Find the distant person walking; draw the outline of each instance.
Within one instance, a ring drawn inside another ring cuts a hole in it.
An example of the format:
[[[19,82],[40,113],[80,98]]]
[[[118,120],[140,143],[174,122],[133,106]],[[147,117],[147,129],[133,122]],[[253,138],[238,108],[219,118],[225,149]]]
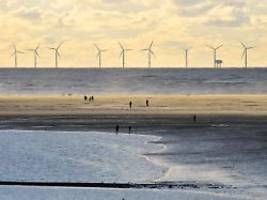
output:
[[[94,96],[93,97],[92,95],[91,100],[94,101]]]
[[[128,132],[130,135],[132,131],[132,127],[130,125],[128,128]]]
[[[132,101],[130,101],[129,104],[130,111],[132,109],[132,105],[133,105]]]
[[[88,97],[86,96],[84,96],[84,101],[87,101]]]
[[[117,135],[119,132],[119,125],[116,125],[115,130]]]
[[[197,116],[195,114],[193,117],[193,122],[197,122]]]
[[[146,107],[149,107],[149,100],[147,98],[146,103]]]

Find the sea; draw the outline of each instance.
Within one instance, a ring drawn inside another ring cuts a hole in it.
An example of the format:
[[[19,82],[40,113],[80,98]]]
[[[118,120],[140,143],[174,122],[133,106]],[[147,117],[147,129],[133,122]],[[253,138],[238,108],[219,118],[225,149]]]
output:
[[[139,69],[135,68],[131,69],[85,69],[77,68],[79,69],[53,69],[49,68],[45,69],[5,69],[0,69],[0,94],[5,95],[23,95],[34,94],[38,95],[79,94],[83,94],[87,93],[92,94],[267,94],[267,68],[255,68],[247,69],[237,68],[221,69],[201,68],[187,69],[167,68],[145,69]]]

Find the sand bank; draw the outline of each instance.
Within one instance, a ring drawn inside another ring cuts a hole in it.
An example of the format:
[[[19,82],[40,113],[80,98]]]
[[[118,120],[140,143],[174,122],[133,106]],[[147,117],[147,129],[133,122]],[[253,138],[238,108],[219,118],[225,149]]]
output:
[[[231,115],[267,115],[267,95],[184,95],[155,95],[151,96],[139,95],[103,95],[101,96],[95,96],[94,102],[84,101],[83,96],[0,96],[0,115],[4,116],[7,115],[93,115],[97,114],[102,115],[118,114],[137,115],[163,115],[167,114],[174,115],[198,114]],[[129,101],[133,101],[133,108],[129,110]],[[149,99],[149,107],[146,107],[146,99]]]

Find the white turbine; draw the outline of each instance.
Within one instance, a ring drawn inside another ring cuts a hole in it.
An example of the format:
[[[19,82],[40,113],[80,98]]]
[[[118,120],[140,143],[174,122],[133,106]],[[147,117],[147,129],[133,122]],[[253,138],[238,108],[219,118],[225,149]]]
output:
[[[38,60],[38,59],[40,56],[38,52],[39,48],[40,48],[40,44],[38,44],[36,48],[32,49],[29,49],[27,50],[33,52],[34,62],[34,68],[37,68]]]
[[[217,64],[216,66],[217,56],[217,50],[221,48],[223,45],[222,43],[220,46],[216,47],[210,46],[208,45],[206,46],[213,50],[213,58],[214,68],[216,68]]]
[[[185,66],[187,69],[189,64],[188,60],[188,56],[189,50],[192,48],[186,48],[184,49],[185,57]]]
[[[13,48],[14,50],[11,56],[14,56],[14,67],[17,68],[18,66],[18,54],[24,54],[24,52],[17,50],[16,46],[17,45],[13,44]]]
[[[60,56],[59,50],[63,44],[65,42],[61,42],[57,47],[50,47],[49,49],[55,52],[55,68],[58,68],[58,59]]]
[[[152,55],[155,56],[155,54],[152,49],[154,42],[152,41],[149,46],[148,48],[144,49],[141,50],[147,52],[148,60],[148,68],[151,68],[152,60]]]
[[[246,46],[243,42],[240,42],[244,49],[242,55],[242,59],[244,56],[244,63],[245,61],[244,66],[246,68],[248,68],[248,50],[255,48],[251,46],[250,47]]]
[[[94,45],[98,52],[97,55],[99,68],[101,69],[102,67],[102,53],[103,53],[105,52],[109,50],[105,49],[101,49],[96,45],[98,44],[94,44]]]
[[[125,66],[126,54],[128,51],[132,51],[134,49],[130,49],[124,48],[124,47],[120,42],[119,45],[121,49],[120,57],[122,58],[122,66],[124,70]]]

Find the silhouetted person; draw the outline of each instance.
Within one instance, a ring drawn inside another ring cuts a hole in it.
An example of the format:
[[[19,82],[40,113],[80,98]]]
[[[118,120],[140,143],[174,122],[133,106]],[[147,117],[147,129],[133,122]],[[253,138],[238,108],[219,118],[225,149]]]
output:
[[[86,96],[84,96],[84,101],[87,101],[88,97]]]
[[[91,100],[94,101],[94,96],[93,97],[92,95]]]
[[[128,129],[129,134],[131,134],[132,128],[133,127],[129,126]]]
[[[197,122],[197,116],[195,114],[193,117],[193,122]]]
[[[129,105],[130,111],[132,108],[132,104],[133,104],[131,100],[129,103]]]
[[[147,98],[146,103],[146,107],[149,107],[149,100]]]
[[[92,96],[89,97],[89,102],[93,101],[92,100]]]
[[[119,132],[119,125],[116,125],[116,129],[115,127],[116,131],[117,135]]]

